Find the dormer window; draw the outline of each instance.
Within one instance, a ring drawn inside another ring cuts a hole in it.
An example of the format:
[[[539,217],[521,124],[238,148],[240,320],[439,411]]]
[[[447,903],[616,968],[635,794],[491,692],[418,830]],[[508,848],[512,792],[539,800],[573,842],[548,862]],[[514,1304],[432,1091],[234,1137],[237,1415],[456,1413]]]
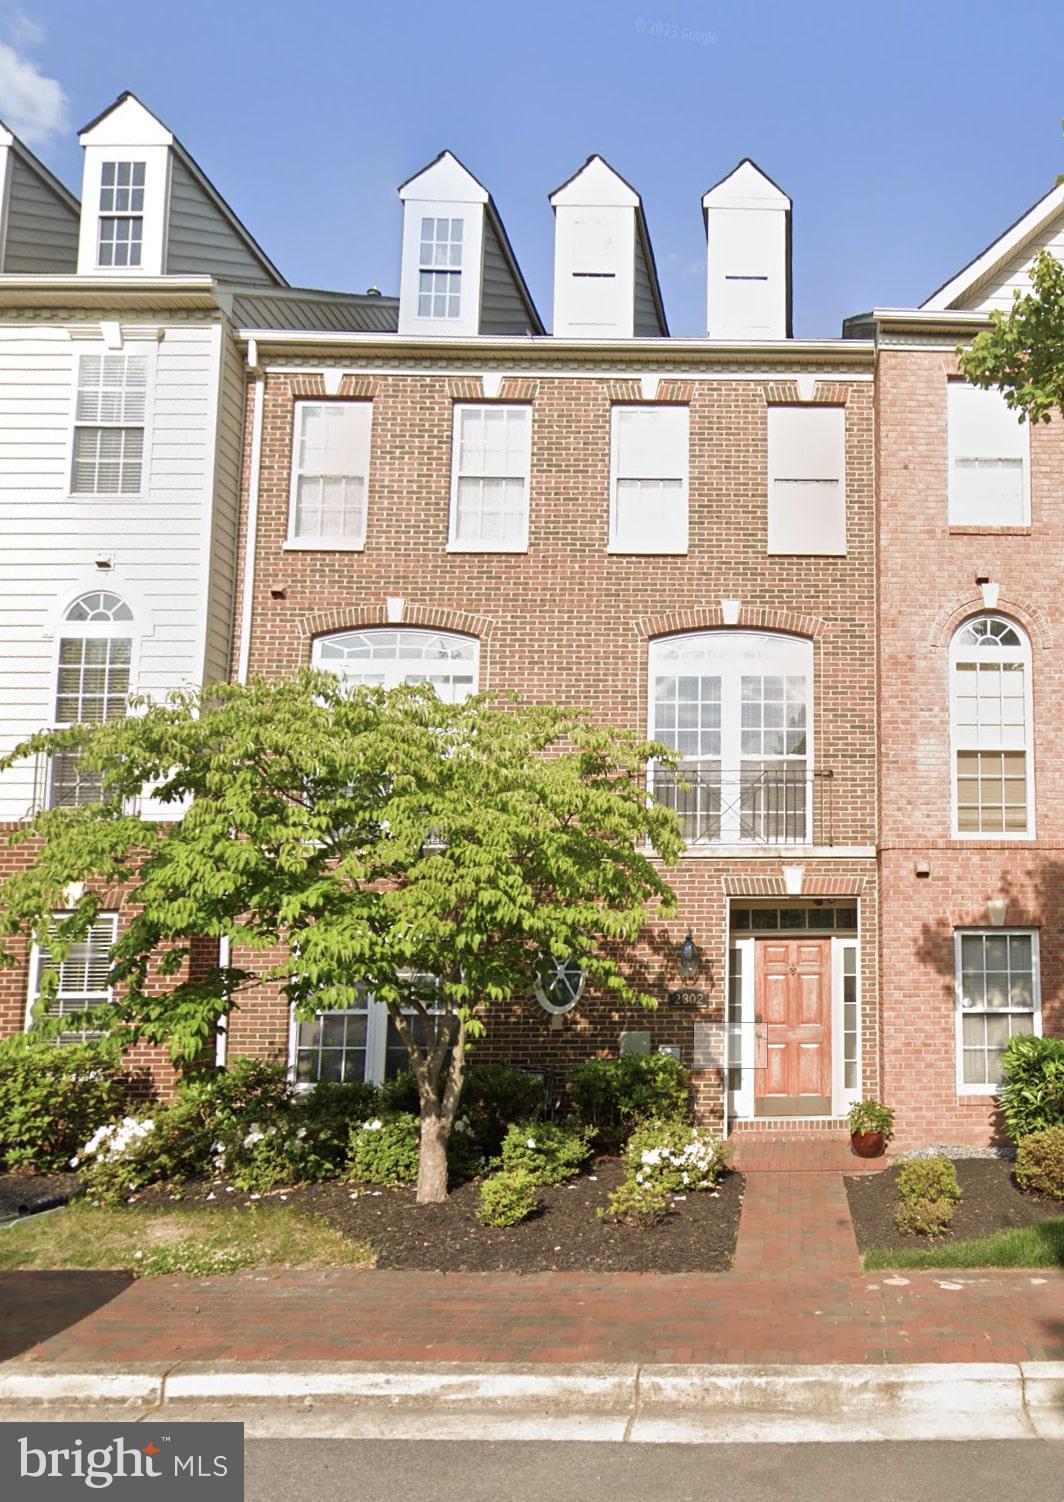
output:
[[[101,166],[98,253],[97,264],[101,267],[140,267],[142,253],[145,171],[145,162],[123,162],[105,161]]]
[[[464,222],[461,218],[423,217],[421,221],[419,264],[419,284],[418,315],[425,318],[460,318],[461,276]]]

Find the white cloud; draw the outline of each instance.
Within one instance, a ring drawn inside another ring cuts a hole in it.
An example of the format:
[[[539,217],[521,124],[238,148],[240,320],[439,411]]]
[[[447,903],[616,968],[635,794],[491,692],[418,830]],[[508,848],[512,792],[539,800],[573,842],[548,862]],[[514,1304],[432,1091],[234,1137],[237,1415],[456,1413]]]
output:
[[[71,130],[67,97],[60,83],[42,73],[33,61],[7,42],[0,40],[0,117],[12,131],[30,145],[41,145]],[[41,29],[18,11],[7,13],[2,23],[9,36],[25,45],[33,45],[42,39]]]

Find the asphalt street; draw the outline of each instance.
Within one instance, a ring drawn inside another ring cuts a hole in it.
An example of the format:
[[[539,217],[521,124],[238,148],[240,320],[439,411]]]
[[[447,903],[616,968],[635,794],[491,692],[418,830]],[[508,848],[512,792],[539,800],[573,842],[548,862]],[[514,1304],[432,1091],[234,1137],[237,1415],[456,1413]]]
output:
[[[246,1502],[428,1502],[445,1497],[468,1502],[719,1502],[828,1502],[862,1496],[890,1502],[997,1502],[1009,1495],[1023,1496],[1025,1502],[1061,1502],[1064,1497],[1064,1442],[1036,1441],[722,1445],[658,1445],[550,1442],[487,1443],[277,1439],[248,1441]]]

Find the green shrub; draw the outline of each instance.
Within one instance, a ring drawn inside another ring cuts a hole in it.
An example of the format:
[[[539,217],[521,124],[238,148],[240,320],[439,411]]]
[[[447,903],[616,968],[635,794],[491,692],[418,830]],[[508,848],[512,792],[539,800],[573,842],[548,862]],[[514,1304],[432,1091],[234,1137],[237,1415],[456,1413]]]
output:
[[[418,1118],[405,1114],[386,1115],[382,1114],[368,1120],[353,1128],[350,1137],[350,1169],[353,1178],[362,1183],[388,1187],[413,1184],[417,1181],[420,1152],[420,1124]]]
[[[1015,1177],[1021,1188],[1060,1201],[1064,1200],[1064,1126],[1055,1126],[1023,1138],[1018,1147],[1015,1169]]]
[[[946,1157],[937,1156],[906,1162],[899,1172],[896,1187],[899,1199],[903,1204],[919,1201],[943,1201],[957,1204],[962,1197],[954,1163]]]
[[[501,1147],[501,1165],[504,1172],[525,1172],[536,1184],[543,1185],[562,1183],[576,1175],[589,1157],[589,1129],[535,1121],[511,1125],[507,1131]]]
[[[915,1198],[899,1205],[895,1213],[895,1224],[898,1230],[906,1234],[917,1234],[932,1238],[944,1233],[951,1223],[954,1215],[955,1203],[949,1199]]]
[[[580,1120],[594,1131],[596,1138],[607,1151],[619,1151],[638,1122],[649,1118],[682,1119],[688,1115],[690,1076],[685,1066],[670,1055],[658,1053],[645,1055],[627,1054],[612,1060],[591,1060],[574,1066],[568,1080],[568,1091]]]
[[[541,1207],[540,1188],[530,1174],[520,1170],[512,1170],[494,1174],[483,1182],[480,1191],[479,1218],[487,1225],[498,1227],[514,1226],[534,1214]]]
[[[511,1066],[496,1064],[482,1064],[469,1067],[464,1080],[457,1115],[467,1123],[473,1140],[485,1155],[492,1157],[498,1154],[508,1127],[515,1122],[525,1122],[537,1119],[543,1114],[544,1090],[542,1082],[534,1076]]]
[[[630,1173],[610,1195],[606,1206],[597,1211],[599,1219],[619,1222],[640,1229],[648,1229],[669,1214],[671,1199],[669,1192],[661,1182],[653,1180],[638,1180]]]
[[[323,1082],[307,1093],[296,1097],[293,1106],[297,1132],[300,1126],[307,1130],[304,1141],[307,1175],[319,1179],[333,1176],[343,1171],[348,1158],[351,1128],[372,1116],[377,1104],[377,1093],[373,1085],[353,1082]]]
[[[1009,1041],[1003,1059],[1003,1083],[998,1095],[998,1101],[1011,1141],[1018,1143],[1031,1134],[1064,1124],[1064,1039],[1014,1035]]]
[[[119,1121],[100,1126],[82,1146],[70,1163],[78,1172],[87,1195],[92,1201],[113,1203],[124,1199],[157,1179],[158,1146],[155,1131],[155,1117],[145,1114],[138,1117],[128,1116]]]
[[[127,1100],[128,1084],[117,1047],[108,1041],[59,1045],[24,1033],[0,1041],[0,1169],[31,1168],[41,1171],[65,1169],[82,1146],[99,1127],[120,1118]]]
[[[625,1154],[629,1177],[639,1184],[657,1184],[668,1196],[713,1189],[726,1172],[728,1151],[725,1144],[714,1141],[686,1123],[674,1120],[650,1120],[636,1127],[629,1139]]]
[[[377,1090],[377,1108],[380,1112],[390,1115],[402,1113],[420,1115],[420,1099],[416,1078],[411,1070],[403,1070],[381,1084]]]

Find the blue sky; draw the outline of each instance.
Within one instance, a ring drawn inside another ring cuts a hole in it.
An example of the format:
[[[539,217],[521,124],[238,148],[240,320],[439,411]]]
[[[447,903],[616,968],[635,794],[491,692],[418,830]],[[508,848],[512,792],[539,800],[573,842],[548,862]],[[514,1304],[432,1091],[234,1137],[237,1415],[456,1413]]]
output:
[[[479,0],[300,0],[181,0],[178,5],[126,0],[38,0],[20,10],[0,0],[0,116],[25,133],[47,164],[77,190],[81,159],[73,132],[129,87],[176,132],[292,283],[395,292],[401,225],[396,185],[447,146],[492,190],[541,313],[550,323],[553,224],[546,196],[594,150],[601,153],[643,193],[672,332],[704,333],[704,242],[700,195],[746,155],[752,156],[795,201],[795,333],[836,336],[843,316],[872,306],[918,304],[1049,188],[1064,165],[1064,6],[1057,0],[902,0],[726,4],[711,0],[543,0],[524,6]]]

